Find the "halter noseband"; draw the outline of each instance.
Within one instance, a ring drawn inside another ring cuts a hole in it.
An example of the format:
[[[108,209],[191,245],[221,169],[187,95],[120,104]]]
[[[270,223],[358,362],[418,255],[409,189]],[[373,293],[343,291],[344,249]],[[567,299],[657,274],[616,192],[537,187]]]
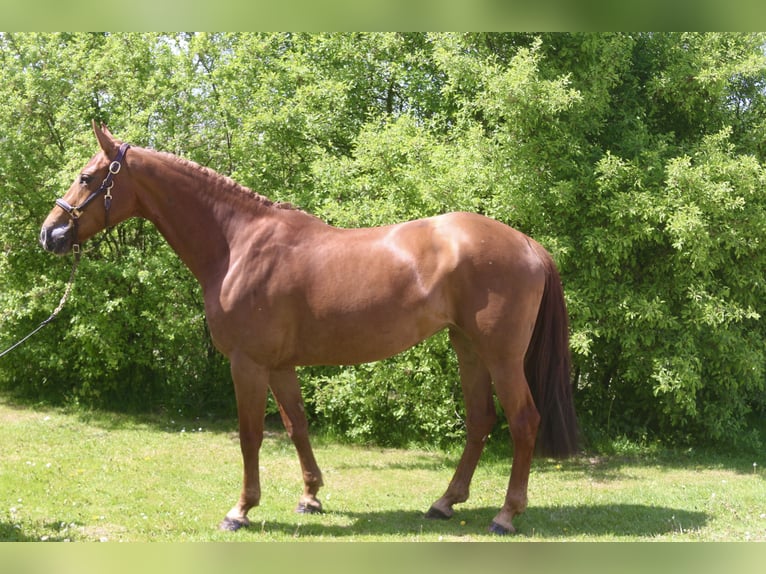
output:
[[[120,147],[115,160],[111,162],[107,175],[98,189],[92,192],[80,205],[75,207],[66,202],[63,198],[56,199],[55,204],[66,212],[70,217],[72,221],[73,231],[73,250],[79,253],[80,246],[78,242],[78,220],[85,208],[100,194],[104,192],[105,220],[105,228],[109,229],[109,213],[111,205],[112,196],[111,191],[114,184],[113,178],[121,169],[123,160],[127,151],[131,146],[124,142]]]

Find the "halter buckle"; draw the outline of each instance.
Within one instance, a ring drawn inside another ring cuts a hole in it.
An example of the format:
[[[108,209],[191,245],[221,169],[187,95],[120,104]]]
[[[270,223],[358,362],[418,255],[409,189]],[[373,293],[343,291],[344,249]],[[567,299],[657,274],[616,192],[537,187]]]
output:
[[[115,175],[120,172],[121,166],[121,162],[117,160],[115,160],[110,164],[109,168],[109,172],[114,175]]]

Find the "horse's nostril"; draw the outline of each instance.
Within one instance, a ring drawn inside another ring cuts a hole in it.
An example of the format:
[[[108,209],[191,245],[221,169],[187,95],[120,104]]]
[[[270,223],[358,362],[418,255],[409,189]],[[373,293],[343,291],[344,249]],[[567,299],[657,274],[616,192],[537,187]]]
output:
[[[59,254],[67,253],[71,246],[69,231],[69,226],[64,225],[62,226],[43,226],[40,233],[40,243],[43,248],[48,251]]]

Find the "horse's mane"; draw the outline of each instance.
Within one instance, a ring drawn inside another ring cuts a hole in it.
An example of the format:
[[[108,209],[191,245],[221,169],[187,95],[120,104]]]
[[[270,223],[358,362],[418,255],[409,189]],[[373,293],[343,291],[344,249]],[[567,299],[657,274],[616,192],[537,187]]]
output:
[[[193,161],[182,158],[171,153],[152,150],[159,156],[167,161],[177,164],[186,169],[197,172],[201,177],[215,182],[215,188],[244,201],[255,201],[261,206],[271,208],[288,210],[303,211],[289,202],[274,201],[238,183],[229,177],[217,172],[210,168],[201,165]]]

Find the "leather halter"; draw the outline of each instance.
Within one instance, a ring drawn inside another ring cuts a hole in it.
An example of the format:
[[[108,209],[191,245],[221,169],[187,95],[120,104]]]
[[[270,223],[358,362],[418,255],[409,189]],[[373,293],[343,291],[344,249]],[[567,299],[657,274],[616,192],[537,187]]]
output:
[[[80,246],[78,240],[78,221],[85,208],[98,196],[103,193],[104,195],[105,217],[105,228],[109,229],[109,213],[111,205],[112,196],[111,191],[114,184],[113,178],[121,169],[124,158],[127,151],[131,146],[124,142],[120,147],[115,160],[111,162],[107,175],[98,189],[94,191],[79,205],[75,207],[71,205],[62,198],[56,199],[55,203],[69,215],[72,221],[73,231],[73,251],[79,252]]]

